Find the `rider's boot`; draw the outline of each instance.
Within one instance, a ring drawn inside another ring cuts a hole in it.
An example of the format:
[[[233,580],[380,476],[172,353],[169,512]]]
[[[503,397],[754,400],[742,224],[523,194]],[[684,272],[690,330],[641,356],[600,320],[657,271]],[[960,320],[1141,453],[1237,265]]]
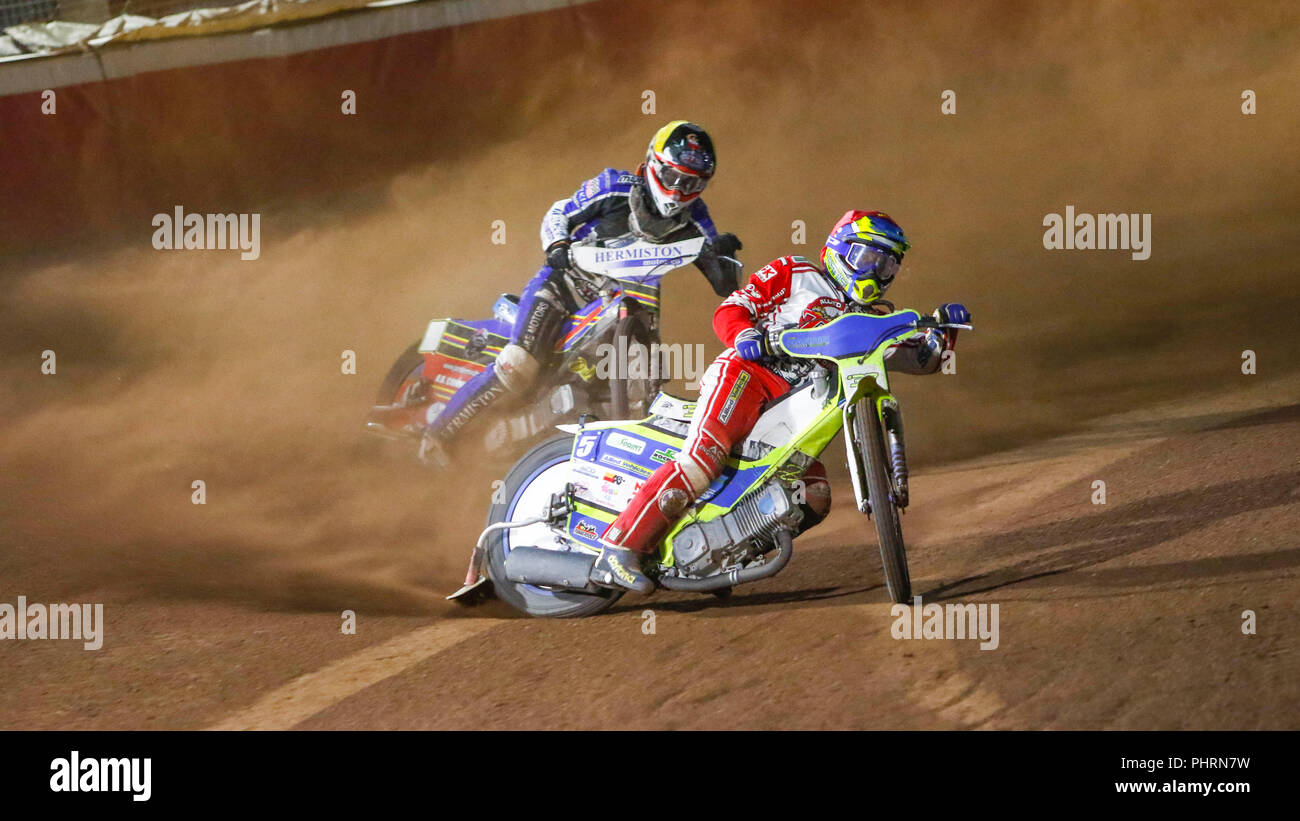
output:
[[[420,437],[426,428],[420,413],[400,404],[384,406],[374,406],[367,416],[364,426],[366,430],[391,437],[410,436]]]
[[[591,578],[599,584],[622,587],[643,595],[653,592],[655,584],[640,570],[645,555],[629,549],[603,543],[601,552],[591,572]]]
[[[627,507],[606,530],[600,539],[603,550],[591,574],[598,583],[614,584],[642,593],[649,593],[654,584],[641,573],[641,564],[646,554],[651,551],[696,495],[679,463],[674,460],[662,465],[632,498]],[[628,571],[626,577],[619,569]]]

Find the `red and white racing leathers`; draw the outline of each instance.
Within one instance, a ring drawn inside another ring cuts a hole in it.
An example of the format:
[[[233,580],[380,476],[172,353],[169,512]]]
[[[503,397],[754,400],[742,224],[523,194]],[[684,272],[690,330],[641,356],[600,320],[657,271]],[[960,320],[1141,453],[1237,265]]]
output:
[[[842,293],[812,261],[800,256],[786,256],[773,261],[751,275],[747,284],[727,297],[714,312],[713,329],[727,349],[714,360],[701,379],[699,402],[680,453],[653,473],[601,538],[605,544],[648,553],[687,506],[719,476],[734,445],[741,443],[752,429],[765,402],[781,396],[813,366],[805,360],[769,360],[766,364],[742,359],[732,346],[737,333],[755,327],[766,335],[771,328],[810,327],[822,324],[846,311]],[[943,341],[937,333],[897,347],[887,360],[892,368],[914,373],[932,372],[938,368]],[[830,506],[824,468],[816,462],[805,477],[809,501],[820,518]]]

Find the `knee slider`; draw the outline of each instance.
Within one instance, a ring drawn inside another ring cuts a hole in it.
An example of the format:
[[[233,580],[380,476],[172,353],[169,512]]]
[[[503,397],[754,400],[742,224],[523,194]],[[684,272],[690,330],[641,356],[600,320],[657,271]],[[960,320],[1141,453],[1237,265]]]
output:
[[[657,505],[666,518],[672,519],[680,516],[690,501],[690,497],[687,492],[679,488],[667,488],[660,493],[657,500]]]
[[[670,520],[679,517],[686,508],[711,482],[701,469],[693,465],[687,460],[674,460],[671,464],[674,468],[663,483],[656,497],[656,504],[663,515]]]
[[[500,351],[494,364],[494,369],[498,378],[506,389],[512,392],[522,391],[530,387],[536,379],[540,370],[540,363],[523,347],[509,343]]]

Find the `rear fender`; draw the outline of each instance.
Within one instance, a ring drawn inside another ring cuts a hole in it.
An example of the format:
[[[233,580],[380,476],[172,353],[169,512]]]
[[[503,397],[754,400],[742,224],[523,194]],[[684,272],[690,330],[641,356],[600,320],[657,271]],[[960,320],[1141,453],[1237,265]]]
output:
[[[471,379],[492,365],[503,347],[508,341],[510,329],[498,319],[474,320],[441,319],[430,322],[418,348],[424,359],[421,375],[432,383],[434,401],[447,402]]]

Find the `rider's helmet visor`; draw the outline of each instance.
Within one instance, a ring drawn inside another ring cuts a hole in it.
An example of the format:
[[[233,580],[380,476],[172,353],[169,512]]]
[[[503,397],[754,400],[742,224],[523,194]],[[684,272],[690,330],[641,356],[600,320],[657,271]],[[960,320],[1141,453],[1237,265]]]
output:
[[[650,162],[650,169],[655,179],[661,187],[670,192],[674,192],[685,197],[698,194],[703,191],[708,182],[707,178],[683,168],[676,166],[664,161],[657,157],[653,157]]]
[[[879,283],[882,289],[890,284],[899,270],[901,260],[895,255],[885,250],[861,242],[851,242],[847,252],[844,256],[845,261],[853,271],[856,279],[872,279]]]

